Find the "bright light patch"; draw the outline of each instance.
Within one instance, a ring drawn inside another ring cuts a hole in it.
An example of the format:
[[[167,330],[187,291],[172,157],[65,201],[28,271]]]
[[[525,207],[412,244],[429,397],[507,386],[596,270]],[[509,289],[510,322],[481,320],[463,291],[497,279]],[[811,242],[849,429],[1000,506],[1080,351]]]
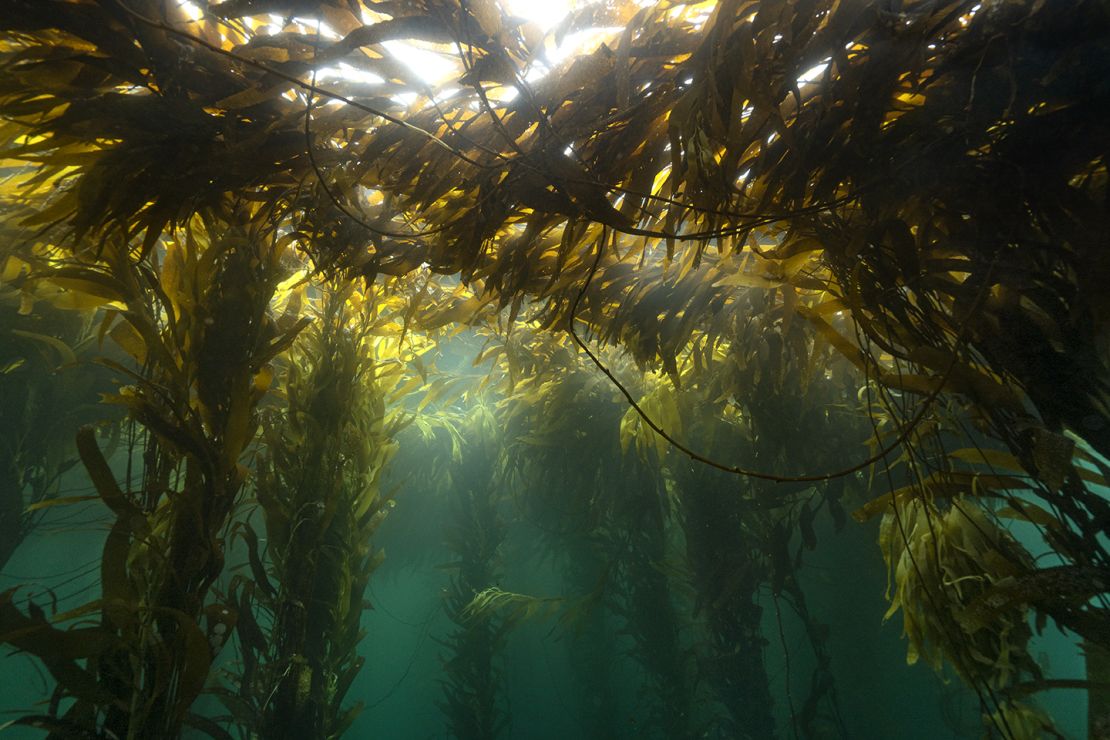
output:
[[[830,60],[827,60],[811,68],[802,74],[796,81],[800,84],[811,83],[817,81],[826,70],[828,68]]]
[[[318,28],[320,37],[324,38],[337,39],[341,38],[341,35],[325,22],[319,19],[294,17],[293,22],[299,24],[305,28],[314,30]],[[279,19],[278,23],[279,27],[281,23]]]
[[[559,24],[569,13],[571,9],[571,0],[502,0],[502,4],[508,14],[524,19],[533,23],[546,33]]]
[[[689,19],[689,21],[693,28],[700,30],[708,20],[710,16],[710,11],[707,10]]]
[[[435,91],[432,97],[437,102],[443,102],[449,100],[454,96],[460,92],[460,89],[456,87],[445,87]]]
[[[519,92],[516,87],[510,86],[498,86],[487,89],[487,97],[491,100],[502,104],[506,104],[511,102],[518,96]]]
[[[203,14],[201,9],[194,3],[187,0],[180,0],[179,5],[184,11],[193,21],[197,21],[201,19]]]
[[[458,71],[457,60],[448,59],[443,55],[420,48],[410,43],[395,40],[383,42],[383,46],[396,58],[408,67],[427,84],[434,85],[444,82],[455,77]]]
[[[353,67],[353,66],[344,62],[340,62],[336,67],[327,67],[319,69],[318,76],[321,80],[336,79],[366,84],[380,84],[384,82],[383,78],[373,73]]]
[[[622,31],[623,27],[596,27],[569,34],[563,39],[563,43],[553,50],[548,52],[547,57],[552,65],[556,65],[568,59],[575,54],[588,53],[596,49],[599,44],[606,40],[615,33]]]

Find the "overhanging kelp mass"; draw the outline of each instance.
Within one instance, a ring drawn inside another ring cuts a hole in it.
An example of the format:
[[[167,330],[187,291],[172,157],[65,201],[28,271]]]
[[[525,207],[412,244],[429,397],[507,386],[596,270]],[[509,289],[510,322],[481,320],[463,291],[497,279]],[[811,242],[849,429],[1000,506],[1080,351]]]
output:
[[[0,641],[47,668],[41,703],[10,720],[61,737],[178,737],[187,727],[217,737],[335,737],[375,713],[363,686],[367,655],[387,644],[373,594],[381,572],[441,573],[444,580],[421,633],[435,636],[438,684],[426,704],[454,737],[519,737],[529,714],[513,701],[512,667],[535,629],[565,652],[581,737],[845,737],[859,734],[837,666],[837,637],[815,585],[829,541],[879,540],[869,562],[888,570],[889,618],[901,613],[908,657],[959,677],[990,737],[1059,737],[1062,714],[1037,696],[1060,689],[1086,696],[1089,736],[1108,736],[1110,384],[1110,224],[1106,143],[1110,138],[1110,7],[1095,0],[767,0],[570,2],[545,10],[491,0],[7,0],[0,20],[0,567],[26,548],[73,534],[65,512],[87,506],[100,537],[83,592],[7,588],[0,597]],[[1082,647],[1086,674],[1060,675],[1035,647],[1048,631]]]

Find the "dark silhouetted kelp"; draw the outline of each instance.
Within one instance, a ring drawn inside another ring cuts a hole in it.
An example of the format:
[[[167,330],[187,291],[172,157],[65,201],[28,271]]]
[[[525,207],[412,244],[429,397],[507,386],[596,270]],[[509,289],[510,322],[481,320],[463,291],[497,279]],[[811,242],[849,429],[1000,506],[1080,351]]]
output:
[[[1104,738],[1109,727],[1110,329],[1107,168],[1110,8],[1097,0],[659,0],[538,4],[491,0],[7,0],[0,18],[0,642],[12,649],[10,730],[92,738],[420,736],[434,726],[454,737],[937,737],[981,721],[984,736],[1011,739],[1081,734]],[[884,618],[876,604],[843,603],[842,592],[879,595],[885,570],[889,618],[900,614],[904,643],[846,644],[845,626]],[[434,606],[422,623],[400,618],[373,594],[378,585],[394,600]],[[865,668],[874,691],[903,703],[862,698]]]

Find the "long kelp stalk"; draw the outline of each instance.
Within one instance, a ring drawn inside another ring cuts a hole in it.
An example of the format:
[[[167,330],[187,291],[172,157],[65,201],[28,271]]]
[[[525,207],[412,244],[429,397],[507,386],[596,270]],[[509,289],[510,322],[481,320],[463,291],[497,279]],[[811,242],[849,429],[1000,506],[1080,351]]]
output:
[[[564,638],[569,661],[574,675],[574,689],[581,709],[584,740],[603,740],[617,736],[620,728],[620,718],[617,691],[619,673],[615,669],[617,632],[604,598],[610,565],[602,556],[595,537],[581,537],[574,540],[567,539],[561,548],[566,561],[564,579],[570,592],[592,595],[590,608],[576,619]]]
[[[90,363],[96,352],[90,312],[69,311],[51,305],[47,299],[35,301],[31,293],[24,294],[15,286],[26,281],[29,265],[0,250],[0,437],[0,571],[49,508],[64,498],[56,495],[64,474],[79,462],[73,444],[74,433],[83,424],[114,420],[98,402],[99,394],[110,391],[106,370]]]
[[[743,502],[734,497],[720,496],[720,489],[711,483],[718,476],[706,469],[680,466],[678,480],[683,504],[688,560],[697,599],[696,613],[704,620],[707,642],[703,649],[703,671],[726,715],[722,722],[732,737],[774,737],[773,701],[763,653],[767,641],[762,632],[763,607],[758,603],[759,589],[768,578],[759,547],[741,525]]]
[[[636,720],[659,730],[661,738],[696,738],[701,732],[695,714],[693,653],[683,639],[684,618],[671,584],[672,549],[668,540],[669,511],[661,477],[630,454],[621,467],[621,481],[608,476],[606,483],[614,488],[606,493],[614,498],[614,532],[606,547],[607,555],[614,563],[612,606],[633,642],[631,654],[643,668],[645,681],[644,694],[650,698],[649,708]]]
[[[71,614],[99,613],[101,622],[83,655],[88,667],[55,674],[59,682],[53,713],[64,696],[76,698],[63,715],[37,721],[60,736],[101,731],[122,738],[174,738],[185,721],[196,721],[188,711],[205,684],[209,669],[235,622],[234,611],[208,595],[223,569],[225,529],[248,471],[239,460],[256,433],[255,406],[267,390],[268,363],[290,343],[300,325],[280,327],[270,314],[270,300],[284,271],[283,252],[263,221],[253,221],[244,212],[224,211],[192,224],[140,262],[120,243],[105,244],[97,258],[44,264],[32,277],[107,299],[114,308],[105,314],[100,330],[131,355],[134,365],[113,364],[128,382],[111,398],[126,408],[143,444],[137,474],[120,479],[105,460],[93,429],[85,428],[77,435],[78,453],[100,497],[115,517],[104,546],[101,568],[102,598]],[[47,642],[33,652],[50,665],[56,658]]]
[[[264,515],[269,568],[255,567],[255,580],[239,594],[244,620],[252,606],[259,614],[248,617],[264,627],[240,632],[242,666],[238,696],[246,700],[252,711],[236,718],[263,738],[330,738],[339,736],[357,716],[362,702],[344,710],[343,701],[364,660],[357,655],[366,586],[385,553],[372,547],[372,535],[387,512],[389,503],[379,494],[378,479],[395,448],[387,433],[384,400],[375,378],[375,365],[368,341],[369,320],[349,306],[350,288],[329,290],[320,301],[314,322],[293,347],[282,379],[286,406],[267,409],[256,493]],[[252,563],[261,564],[257,537],[246,523],[242,524]]]
[[[445,542],[453,556],[451,581],[446,592],[445,610],[455,629],[441,642],[448,651],[443,657],[444,666],[443,697],[440,702],[452,736],[464,740],[494,740],[508,728],[509,718],[504,702],[503,674],[498,665],[499,654],[505,637],[504,619],[495,612],[471,613],[467,608],[478,593],[498,582],[501,570],[500,551],[507,530],[500,509],[501,498],[495,486],[495,472],[497,433],[488,410],[479,406],[467,421],[466,435],[471,444],[464,446],[462,463],[454,476],[454,489],[447,503],[453,514]]]
[[[202,688],[215,653],[227,638],[235,614],[225,605],[207,600],[208,590],[223,570],[224,532],[247,474],[239,459],[257,431],[254,408],[268,388],[268,362],[290,342],[298,327],[281,330],[269,313],[271,298],[283,273],[282,253],[272,232],[244,223],[222,227],[210,222],[205,237],[190,229],[162,255],[159,272],[130,268],[148,281],[148,295],[161,296],[159,304],[129,305],[121,330],[144,368],[135,385],[122,390],[118,398],[148,433],[139,489],[125,492],[112,488],[90,443],[81,453],[104,497],[120,516],[106,544],[103,583],[108,622],[115,625],[127,651],[98,665],[102,681],[130,693],[127,710],[109,709],[105,725],[121,737],[174,737],[195,697]],[[115,264],[116,280],[127,280],[126,262]]]

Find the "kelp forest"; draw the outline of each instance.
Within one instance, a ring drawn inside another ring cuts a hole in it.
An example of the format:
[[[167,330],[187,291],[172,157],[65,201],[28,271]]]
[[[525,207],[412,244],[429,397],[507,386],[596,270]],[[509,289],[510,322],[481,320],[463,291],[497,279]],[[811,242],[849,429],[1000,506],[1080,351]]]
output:
[[[385,738],[389,740],[1110,738],[1110,3],[1091,0],[0,0],[0,736],[100,740]]]

